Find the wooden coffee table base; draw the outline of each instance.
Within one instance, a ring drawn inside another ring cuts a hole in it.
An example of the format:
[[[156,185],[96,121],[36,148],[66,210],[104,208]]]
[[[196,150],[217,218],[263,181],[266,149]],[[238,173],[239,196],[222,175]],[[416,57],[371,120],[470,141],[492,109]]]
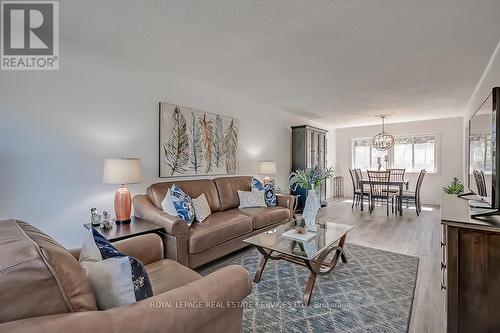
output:
[[[309,305],[317,275],[325,275],[330,273],[334,269],[340,257],[343,263],[347,263],[347,259],[343,250],[346,236],[345,234],[339,241],[338,245],[331,246],[327,248],[318,256],[312,260],[302,259],[286,254],[280,253],[276,255],[272,255],[273,251],[256,245],[257,250],[261,253],[261,256],[258,268],[255,274],[254,281],[255,283],[259,283],[266,264],[269,259],[274,260],[283,260],[306,267],[310,270],[310,275],[305,288],[303,301],[305,305]],[[330,261],[325,261],[329,254],[334,251],[336,251],[333,257]]]

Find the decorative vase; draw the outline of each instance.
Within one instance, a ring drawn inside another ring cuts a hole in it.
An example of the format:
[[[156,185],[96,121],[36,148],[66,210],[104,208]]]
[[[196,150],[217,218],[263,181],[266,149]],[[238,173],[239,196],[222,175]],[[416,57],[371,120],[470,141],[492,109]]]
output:
[[[441,220],[453,221],[466,222],[470,222],[470,210],[468,202],[454,194],[442,193],[441,198],[440,208],[441,216]]]
[[[320,202],[317,194],[315,190],[311,188],[308,192],[303,212],[303,216],[305,223],[306,230],[315,232],[319,231],[318,230],[315,222],[317,213],[320,207]]]

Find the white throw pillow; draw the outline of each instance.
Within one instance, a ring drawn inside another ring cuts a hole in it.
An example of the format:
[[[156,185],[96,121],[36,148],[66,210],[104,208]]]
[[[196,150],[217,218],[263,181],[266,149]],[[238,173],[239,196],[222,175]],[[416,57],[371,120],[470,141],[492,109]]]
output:
[[[129,304],[153,296],[152,287],[147,273],[143,264],[138,260],[120,252],[100,234],[92,228],[82,247],[80,254],[79,261],[89,279],[92,288],[96,297],[97,304],[99,309],[104,310]]]
[[[239,208],[265,207],[267,207],[265,200],[265,192],[263,191],[242,191],[238,190],[239,200],[240,203]]]
[[[194,208],[195,213],[195,217],[198,222],[202,222],[211,215],[211,210],[208,202],[204,193],[202,193],[198,198],[192,199],[192,201]]]
[[[161,203],[162,210],[168,214],[170,215],[177,216],[177,212],[172,201],[171,196],[170,190],[169,188],[165,196],[165,197]]]

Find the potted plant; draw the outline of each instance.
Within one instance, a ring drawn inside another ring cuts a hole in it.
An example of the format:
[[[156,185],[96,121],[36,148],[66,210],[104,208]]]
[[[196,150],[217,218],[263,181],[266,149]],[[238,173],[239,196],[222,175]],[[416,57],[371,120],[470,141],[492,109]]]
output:
[[[318,165],[304,170],[297,170],[290,175],[290,187],[293,191],[298,187],[308,191],[308,193],[303,212],[303,216],[307,230],[316,232],[317,229],[315,221],[317,212],[320,207],[320,201],[315,189],[328,179],[332,177],[333,173],[333,168],[325,168]]]
[[[443,192],[441,196],[441,220],[463,221],[469,219],[468,209],[468,205],[467,201],[460,198],[457,196],[464,191],[464,186],[460,180],[455,176],[449,186],[443,187]]]

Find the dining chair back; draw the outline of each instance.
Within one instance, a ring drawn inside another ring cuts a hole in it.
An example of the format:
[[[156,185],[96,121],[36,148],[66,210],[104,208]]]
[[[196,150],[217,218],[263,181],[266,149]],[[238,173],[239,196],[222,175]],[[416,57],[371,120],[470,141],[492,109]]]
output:
[[[390,176],[390,180],[393,181],[404,181],[405,169],[389,169],[391,173]]]
[[[420,172],[417,180],[415,192],[416,202],[418,202],[419,207],[420,205],[420,195],[421,189],[426,172],[425,168],[424,170],[423,168]]]
[[[379,200],[385,201],[386,207],[387,217],[389,214],[389,204],[392,203],[392,210],[394,213],[394,198],[395,194],[389,191],[389,184],[390,180],[391,172],[390,170],[384,171],[375,171],[367,170],[370,186],[370,212],[372,212],[374,208],[375,202]]]
[[[386,197],[389,190],[389,183],[391,175],[391,170],[383,171],[375,171],[369,170],[367,171],[370,184],[370,195],[373,197]]]
[[[357,185],[358,183],[358,188],[360,188],[359,183],[362,179],[362,173],[361,169],[357,168],[355,169],[354,170],[356,182]]]
[[[477,194],[480,196],[487,196],[487,194],[486,183],[484,174],[482,171],[474,170],[473,169],[473,174],[478,192]]]
[[[349,170],[349,171],[352,183],[353,188],[353,192],[355,192],[358,188],[357,183],[359,182],[357,182],[354,170],[350,169]]]
[[[358,188],[359,187],[359,183],[356,179],[356,176],[354,170],[350,169],[349,170],[353,188],[352,208],[354,208],[355,204],[357,207],[358,203],[358,197],[360,194],[360,192]]]

